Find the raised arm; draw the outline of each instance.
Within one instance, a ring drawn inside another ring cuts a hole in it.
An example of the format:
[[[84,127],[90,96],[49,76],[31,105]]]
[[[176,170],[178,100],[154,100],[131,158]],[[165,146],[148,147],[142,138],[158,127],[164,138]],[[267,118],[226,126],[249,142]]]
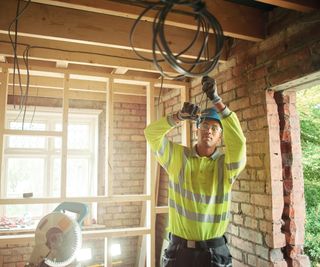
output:
[[[223,127],[223,136],[225,147],[225,158],[226,170],[227,170],[229,179],[233,182],[235,179],[244,168],[246,163],[246,140],[244,135],[239,121],[235,113],[229,110],[229,108],[223,103],[221,98],[218,94],[215,80],[207,76],[202,78],[202,89],[206,94],[208,98],[213,102],[214,108],[218,111],[221,118],[221,122]]]
[[[182,154],[183,148],[182,146],[169,141],[166,135],[171,129],[179,125],[182,120],[196,120],[200,111],[199,107],[191,103],[185,102],[182,109],[177,112],[152,123],[148,125],[144,131],[147,142],[150,144],[151,148],[155,153],[157,159],[162,166],[169,172],[169,166],[172,158],[180,158],[175,162],[179,162]]]

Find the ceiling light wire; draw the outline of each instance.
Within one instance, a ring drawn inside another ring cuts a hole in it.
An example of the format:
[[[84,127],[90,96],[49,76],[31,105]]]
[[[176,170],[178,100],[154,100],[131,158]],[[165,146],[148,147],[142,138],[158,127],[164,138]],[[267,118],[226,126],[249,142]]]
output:
[[[222,51],[224,39],[222,28],[218,21],[207,9],[205,3],[201,0],[191,0],[187,1],[175,0],[163,0],[160,2],[136,1],[120,1],[123,3],[132,3],[143,2],[145,8],[135,21],[130,32],[130,44],[136,55],[143,59],[153,63],[162,76],[177,79],[185,77],[198,77],[206,75],[214,69],[218,61]],[[182,14],[194,17],[197,27],[194,35],[187,47],[178,52],[173,52],[166,37],[165,30],[166,21],[168,14],[174,12],[178,13],[177,7],[185,6],[192,8],[193,12],[180,11]],[[139,23],[143,21],[143,17],[151,10],[158,10],[153,20],[152,29],[153,35],[151,41],[152,58],[148,58],[142,55],[134,45],[134,35]],[[187,59],[182,56],[197,44],[201,44],[196,53],[195,59]],[[172,69],[179,74],[174,76],[165,72],[161,65],[165,62],[170,65]],[[215,46],[215,54],[209,53],[212,49],[209,47],[213,42]]]
[[[28,0],[28,1],[20,11],[20,1],[22,0],[18,0],[16,11],[16,15],[15,17],[10,24],[8,28],[8,33],[9,39],[13,49],[14,58],[13,81],[13,93],[14,109],[15,107],[15,102],[14,98],[15,94],[15,84],[16,70],[18,71],[18,75],[20,88],[20,96],[21,94],[22,96],[23,92],[21,85],[21,77],[19,64],[17,56],[17,52],[18,34],[18,23],[20,18],[26,9],[29,5],[31,1],[32,0]],[[11,35],[11,29],[15,24],[14,35],[14,41]],[[21,109],[21,100],[19,108]]]

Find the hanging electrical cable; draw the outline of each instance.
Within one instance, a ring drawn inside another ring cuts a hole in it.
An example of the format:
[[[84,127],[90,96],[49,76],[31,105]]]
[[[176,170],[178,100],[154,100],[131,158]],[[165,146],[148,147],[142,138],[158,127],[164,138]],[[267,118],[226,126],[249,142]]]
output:
[[[207,9],[203,0],[191,0],[187,1],[177,0],[163,0],[159,2],[129,0],[125,1],[122,0],[121,3],[133,3],[140,6],[144,6],[145,8],[135,21],[130,32],[130,44],[136,55],[142,59],[153,63],[162,76],[178,79],[185,77],[197,77],[204,76],[211,72],[217,64],[222,51],[224,39],[222,28],[218,21]],[[193,17],[195,21],[196,31],[188,44],[180,51],[173,51],[168,41],[165,31],[165,27],[167,18],[170,13],[177,13]],[[157,10],[152,25],[152,31],[153,35],[151,39],[151,43],[152,57],[149,58],[142,55],[135,46],[134,39],[139,23],[141,23],[148,12],[153,10]],[[169,64],[174,71],[178,73],[177,75],[170,75],[163,70],[163,64]],[[194,58],[189,58],[185,55],[191,50],[196,52]],[[185,7],[190,8],[191,12],[180,9]]]
[[[130,0],[118,0],[114,2],[134,5],[145,8],[135,21],[130,32],[129,37],[131,46],[136,55],[143,60],[153,62],[155,66],[161,74],[163,84],[163,77],[178,79],[188,77],[195,77],[204,76],[211,72],[217,64],[222,51],[224,38],[221,26],[217,20],[207,9],[203,0],[163,0],[156,2],[152,1]],[[20,7],[20,0],[18,0],[16,16],[10,25],[8,30],[9,38],[13,48],[14,60],[13,85],[13,98],[14,92],[16,73],[17,69],[20,88],[20,114],[24,108],[23,122],[25,117],[29,88],[29,51],[32,49],[49,49],[67,52],[66,50],[37,46],[33,46],[22,44],[26,46],[24,53],[23,58],[27,71],[27,80],[24,94],[21,84],[21,77],[19,63],[17,54],[18,38],[18,22],[21,16],[32,0],[28,0],[22,9]],[[188,44],[179,51],[174,51],[170,44],[165,32],[165,27],[167,23],[167,18],[170,13],[180,14],[194,18],[196,29]],[[149,11],[156,11],[152,25],[152,34],[151,42],[152,58],[145,57],[134,44],[134,37],[140,22],[142,22]],[[178,75],[170,75],[163,70],[163,64],[169,64],[173,70]],[[14,40],[11,35],[13,25],[15,25]],[[80,51],[72,51],[70,52],[91,54],[91,53]],[[193,59],[189,56],[193,50]],[[93,54],[105,56],[104,54],[92,53]],[[186,7],[192,10],[186,12]]]
[[[30,4],[31,0],[28,0],[26,4],[24,5],[22,9],[20,9],[20,4],[21,0],[18,0],[17,4],[16,13],[16,17],[13,19],[8,28],[8,33],[9,39],[13,49],[13,61],[14,59],[13,66],[14,64],[13,71],[13,99],[14,109],[15,107],[15,87],[16,71],[18,72],[18,76],[20,92],[20,102],[19,106],[20,114],[23,108],[23,106],[25,106],[24,115],[25,118],[26,106],[25,100],[27,99],[28,90],[25,91],[24,95],[23,90],[21,83],[21,76],[19,62],[17,54],[18,38],[18,23],[20,18]],[[11,35],[11,30],[13,26],[14,25],[15,25],[14,34],[14,41]],[[27,85],[29,82],[29,75],[28,66],[26,66],[27,70],[27,81],[28,79]],[[22,129],[23,131],[24,120],[23,118],[22,125]],[[28,84],[27,87],[28,89]]]

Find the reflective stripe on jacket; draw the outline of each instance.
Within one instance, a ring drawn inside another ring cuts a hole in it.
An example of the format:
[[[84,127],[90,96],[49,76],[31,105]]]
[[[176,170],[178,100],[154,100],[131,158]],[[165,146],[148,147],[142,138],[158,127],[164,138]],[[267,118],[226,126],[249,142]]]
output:
[[[205,240],[222,236],[225,232],[228,225],[231,200],[231,190],[232,184],[245,166],[246,160],[246,154],[245,139],[238,119],[235,113],[231,112],[227,117],[220,119],[223,127],[223,138],[225,147],[223,152],[216,150],[211,157],[200,157],[197,153],[194,147],[191,149],[169,141],[166,135],[175,125],[171,125],[169,117],[165,117],[150,124],[145,130],[145,135],[147,140],[155,154],[158,161],[169,175],[168,197],[169,211],[169,218],[168,231],[176,235],[189,240]]]

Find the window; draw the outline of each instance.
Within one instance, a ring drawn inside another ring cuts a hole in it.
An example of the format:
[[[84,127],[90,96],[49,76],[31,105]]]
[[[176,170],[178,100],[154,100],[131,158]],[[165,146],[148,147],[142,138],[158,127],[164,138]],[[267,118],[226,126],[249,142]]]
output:
[[[3,172],[4,178],[1,187],[1,197],[6,198],[22,198],[23,193],[33,193],[33,197],[60,197],[61,189],[61,150],[62,140],[61,136],[55,137],[20,135],[11,135],[4,138],[4,163]],[[98,150],[98,119],[99,111],[89,110],[70,110],[68,120],[68,138],[67,163],[67,197],[76,196],[81,197],[97,195],[97,172]],[[32,122],[25,120],[24,127],[25,132],[30,131],[62,131],[61,113],[52,109],[50,110],[43,110],[35,112]],[[3,215],[10,217],[24,216],[26,213],[31,214],[32,218],[41,217],[54,209],[55,205],[12,205],[5,207],[2,211]],[[22,130],[22,122],[15,119],[19,116],[17,111],[9,110],[7,113],[7,129]]]

